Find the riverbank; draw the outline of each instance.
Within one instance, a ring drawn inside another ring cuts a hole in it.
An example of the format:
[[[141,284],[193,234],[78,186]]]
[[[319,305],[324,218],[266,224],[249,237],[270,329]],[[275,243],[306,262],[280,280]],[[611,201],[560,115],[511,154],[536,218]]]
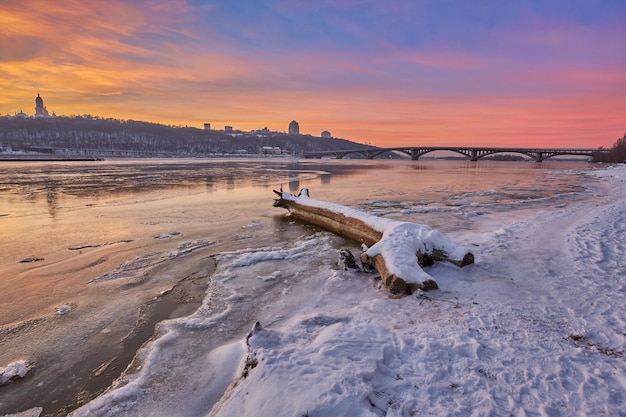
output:
[[[11,155],[6,155],[0,154],[0,162],[58,162],[56,161],[65,162],[81,162],[98,161],[102,161],[105,159],[94,157],[75,157],[61,156],[57,157],[45,156],[38,156],[28,155],[30,156],[18,155],[13,156]]]
[[[476,264],[461,269],[443,262],[427,269],[440,285],[440,291],[394,299],[370,276],[338,269],[333,249],[342,244],[324,233],[295,241],[283,247],[221,253],[213,280],[226,307],[210,309],[211,296],[194,315],[161,323],[161,337],[145,347],[140,354],[142,368],[127,376],[114,389],[78,410],[75,415],[137,416],[181,414],[191,416],[338,416],[423,415],[466,415],[620,415],[626,403],[625,334],[626,246],[626,187],[626,168],[617,167],[595,172],[587,180],[586,188],[574,197],[543,201],[540,209],[512,210],[499,204],[475,204],[465,212],[466,229],[450,233],[452,238],[476,249]],[[249,336],[239,335],[239,342],[210,348],[203,343],[210,335],[239,325],[248,320]],[[409,207],[379,201],[389,215],[411,216]],[[215,381],[231,374],[230,385],[215,403]],[[232,361],[239,359],[239,368],[232,369]],[[558,175],[581,175],[572,171]]]
[[[545,164],[436,161],[281,161],[267,160],[108,161],[101,163],[8,164],[1,175],[4,200],[0,200],[2,288],[3,300],[0,304],[0,330],[7,330],[0,339],[0,367],[23,359],[33,366],[20,385],[30,384],[43,391],[82,390],[86,380],[75,381],[72,369],[101,375],[121,366],[110,361],[124,346],[137,325],[149,319],[142,308],[149,309],[180,280],[192,274],[202,259],[218,256],[217,273],[211,278],[201,306],[191,315],[175,313],[157,324],[157,338],[140,349],[130,370],[115,381],[112,389],[85,406],[106,404],[96,415],[118,412],[122,415],[178,415],[183,404],[187,415],[206,415],[222,396],[237,372],[238,359],[244,352],[241,342],[257,320],[268,330],[277,330],[300,313],[316,315],[313,303],[326,310],[318,296],[335,287],[328,300],[370,304],[370,298],[358,301],[364,291],[377,290],[373,278],[340,273],[336,270],[337,250],[353,244],[288,221],[283,211],[272,207],[273,192],[282,184],[292,192],[308,186],[314,197],[365,210],[381,216],[428,224],[455,239],[479,236],[489,220],[495,230],[513,219],[522,220],[536,212],[588,198],[580,185],[588,164],[549,163]],[[39,406],[38,397],[25,395],[17,408],[4,407],[9,385],[0,388],[0,415]],[[110,346],[117,351],[97,357],[102,346]],[[171,399],[166,407],[157,400],[165,396]],[[370,297],[377,301],[382,295],[375,291]],[[40,262],[20,263],[32,257]],[[88,391],[99,392],[104,383]],[[127,344],[129,353],[138,345]]]
[[[140,347],[154,336],[156,324],[164,320],[189,315],[201,305],[211,276],[215,270],[215,262],[207,252],[187,258],[188,266],[179,280],[168,290],[148,301],[136,306],[136,310],[129,312],[135,316],[134,323],[128,328],[114,330],[112,326],[107,327],[98,334],[92,334],[75,346],[75,360],[70,368],[57,368],[55,372],[42,379],[40,374],[52,358],[31,363],[31,368],[25,377],[1,388],[2,410],[18,410],[25,404],[37,404],[42,416],[63,416],[99,395],[113,383],[131,363]],[[79,306],[67,306],[67,311],[59,315],[21,324],[27,327],[44,325],[53,326],[60,325],[59,321],[65,321],[72,315],[85,315],[90,314]],[[0,328],[0,334],[3,338],[15,332],[26,332],[24,328]],[[164,272],[158,269],[146,271],[143,279],[150,280]]]

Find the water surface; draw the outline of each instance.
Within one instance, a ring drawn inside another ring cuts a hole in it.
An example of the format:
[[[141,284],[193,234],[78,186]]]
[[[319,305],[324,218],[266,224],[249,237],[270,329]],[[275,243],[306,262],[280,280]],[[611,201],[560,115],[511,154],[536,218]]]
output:
[[[44,393],[53,389],[59,399],[78,395],[86,383],[76,373],[100,375],[95,368],[108,369],[110,359],[122,355],[130,337],[144,327],[149,306],[174,288],[181,289],[166,314],[174,317],[191,313],[199,304],[210,280],[212,254],[246,248],[279,247],[316,230],[286,221],[284,210],[271,207],[275,188],[297,193],[302,186],[310,189],[311,197],[356,207],[372,213],[430,225],[445,232],[471,231],[476,217],[498,212],[521,218],[536,210],[553,209],[579,197],[585,163],[552,162],[438,161],[404,161],[239,159],[235,160],[153,160],[82,162],[7,162],[0,164],[0,295],[0,367],[18,359],[27,359],[34,367],[28,378],[12,387],[0,388],[0,413],[16,412],[17,403],[34,407],[46,402]],[[241,328],[215,336],[215,345],[240,338]],[[55,405],[48,402],[43,412],[55,412]],[[355,245],[339,239],[336,245]]]

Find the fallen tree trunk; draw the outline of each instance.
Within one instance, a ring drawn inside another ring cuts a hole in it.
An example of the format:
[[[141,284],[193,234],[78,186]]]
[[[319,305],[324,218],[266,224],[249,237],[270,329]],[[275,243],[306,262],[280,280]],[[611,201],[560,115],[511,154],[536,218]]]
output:
[[[444,235],[426,225],[381,218],[341,205],[310,199],[308,189],[302,189],[298,197],[286,192],[273,190],[280,197],[274,201],[274,206],[287,209],[293,219],[315,225],[347,238],[363,243],[361,261],[375,267],[381,275],[382,281],[391,292],[409,294],[419,289],[424,291],[439,288],[432,277],[422,270],[421,266],[431,265],[435,261],[448,261],[460,267],[474,263],[474,256],[463,247],[455,243]]]

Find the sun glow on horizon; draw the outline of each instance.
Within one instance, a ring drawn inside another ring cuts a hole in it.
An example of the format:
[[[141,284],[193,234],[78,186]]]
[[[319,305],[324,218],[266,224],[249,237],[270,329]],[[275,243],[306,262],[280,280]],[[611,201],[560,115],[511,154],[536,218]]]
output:
[[[274,131],[286,131],[288,122],[297,119],[302,133],[317,135],[328,129],[334,136],[379,146],[430,145],[608,147],[626,131],[626,53],[622,51],[626,32],[619,17],[626,9],[608,0],[604,5],[559,14],[547,6],[531,12],[523,7],[508,12],[459,8],[440,14],[437,7],[401,1],[407,15],[398,15],[375,3],[362,4],[357,14],[352,6],[321,5],[313,11],[310,5],[270,1],[267,5],[232,7],[227,1],[201,6],[182,0],[165,3],[122,2],[88,3],[73,0],[60,5],[42,1],[19,2],[10,0],[3,2],[0,24],[4,28],[0,40],[0,114],[33,113],[35,94],[40,93],[50,111],[60,115],[87,114],[201,128],[206,121],[219,128],[228,125],[245,131],[266,127]],[[327,24],[312,16],[328,16]],[[428,20],[438,15],[438,23]]]

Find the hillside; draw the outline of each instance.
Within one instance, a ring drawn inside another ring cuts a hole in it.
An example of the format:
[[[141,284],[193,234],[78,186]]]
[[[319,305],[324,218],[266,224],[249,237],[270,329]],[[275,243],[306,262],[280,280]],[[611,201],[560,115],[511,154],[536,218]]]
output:
[[[89,116],[37,118],[0,117],[0,152],[33,152],[65,156],[168,157],[209,156],[228,154],[253,155],[268,153],[279,153],[293,155],[298,155],[304,152],[350,149],[371,148],[369,146],[342,139],[316,137],[308,135],[291,135],[274,132],[230,132],[211,130],[210,131],[189,127],[179,127],[129,120],[107,119]]]

